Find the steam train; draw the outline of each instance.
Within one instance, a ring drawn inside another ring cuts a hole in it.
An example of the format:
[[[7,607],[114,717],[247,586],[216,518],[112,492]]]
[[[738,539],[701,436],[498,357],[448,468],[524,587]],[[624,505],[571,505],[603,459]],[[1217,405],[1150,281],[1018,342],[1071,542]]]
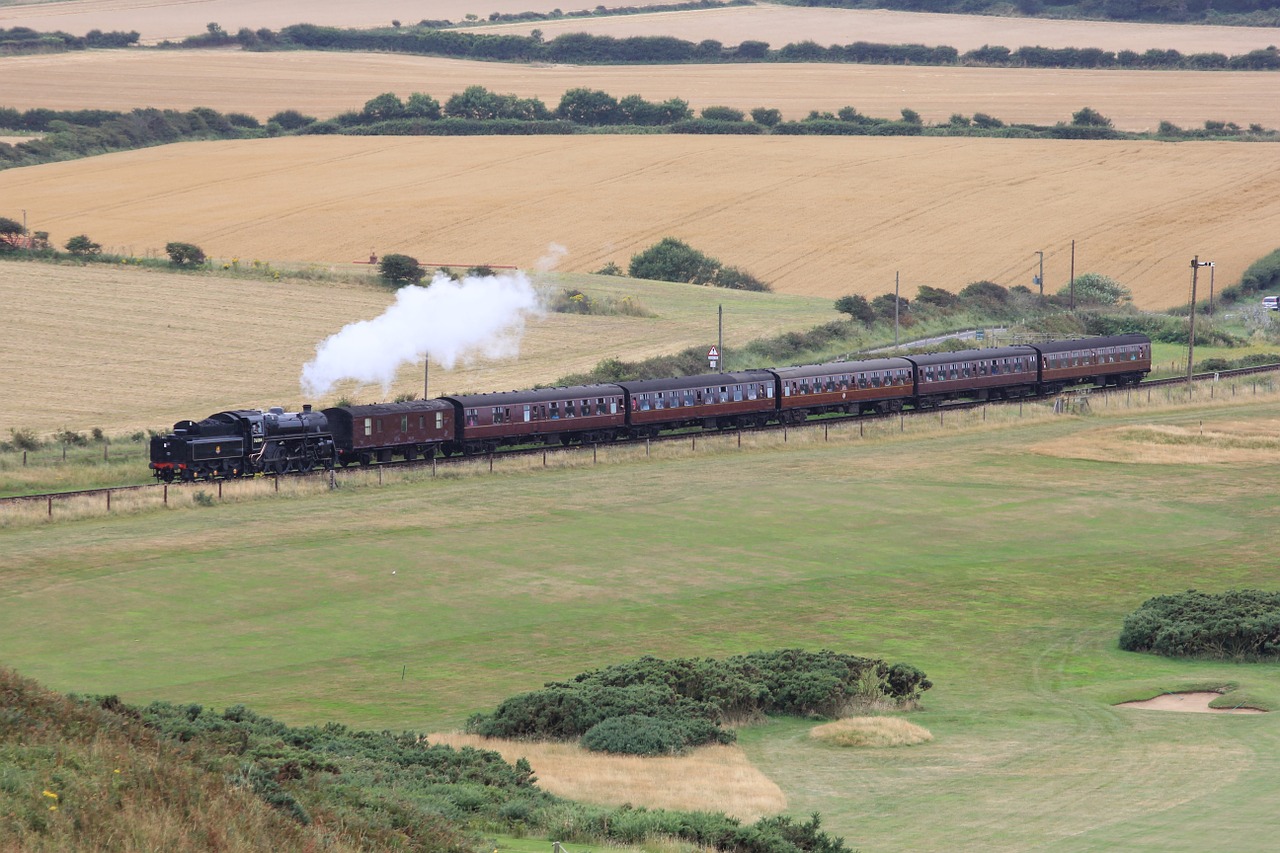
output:
[[[1053,394],[1073,385],[1122,386],[1139,383],[1151,368],[1151,341],[1137,334],[1054,341],[1048,343],[637,381],[454,396],[394,403],[336,407],[317,412],[308,404],[298,413],[281,409],[220,411],[200,421],[180,421],[171,434],[152,438],[150,467],[160,481],[231,478],[264,473],[306,472],[318,468],[431,458],[437,455],[481,454],[512,446],[590,443],[655,436],[676,429],[718,430],[800,422],[830,413],[867,414],[931,408],[952,400],[999,400]]]

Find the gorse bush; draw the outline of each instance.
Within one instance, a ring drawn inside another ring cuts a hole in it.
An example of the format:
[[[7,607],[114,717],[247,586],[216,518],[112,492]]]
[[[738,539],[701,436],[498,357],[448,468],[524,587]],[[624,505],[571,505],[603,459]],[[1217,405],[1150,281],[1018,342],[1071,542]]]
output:
[[[514,696],[500,704],[491,714],[475,714],[468,722],[467,731],[489,737],[566,740],[580,737],[587,748],[644,754],[674,751],[699,744],[732,741],[733,735],[721,727],[728,721],[765,714],[819,715],[834,716],[854,702],[886,701],[899,704],[911,703],[932,686],[923,673],[914,667],[832,652],[793,649],[749,654],[723,659],[660,659],[652,657],[581,674],[568,682],[549,682],[543,689]]]
[[[1193,590],[1182,593],[1152,597],[1125,618],[1119,640],[1120,648],[1130,651],[1147,652],[1174,657],[1197,657],[1251,659],[1273,659],[1280,656],[1280,593],[1245,588],[1214,595]]]
[[[293,728],[237,704],[221,712],[194,704],[153,703],[145,707],[128,706],[115,697],[62,697],[0,667],[0,827],[17,850],[118,849],[120,838],[130,838],[139,848],[190,851],[229,847],[280,850],[393,850],[465,853],[477,849],[477,835],[534,833],[583,844],[643,844],[664,838],[732,853],[849,853],[841,840],[823,833],[816,818],[802,824],[778,817],[747,825],[724,814],[594,806],[564,800],[539,789],[527,760],[508,763],[493,751],[432,745],[417,733],[355,731],[337,723]],[[190,830],[188,836],[173,836],[175,824]],[[252,796],[231,795],[236,788]]]

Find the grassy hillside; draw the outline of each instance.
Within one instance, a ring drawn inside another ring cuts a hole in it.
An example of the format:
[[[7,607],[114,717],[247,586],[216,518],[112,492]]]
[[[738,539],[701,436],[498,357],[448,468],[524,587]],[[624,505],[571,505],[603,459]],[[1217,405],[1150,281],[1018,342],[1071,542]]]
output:
[[[791,431],[788,442],[739,451],[731,441],[697,450],[660,447],[614,464],[573,468],[510,467],[482,474],[136,515],[0,532],[8,568],[0,576],[0,640],[7,662],[59,689],[120,692],[129,701],[162,698],[221,706],[242,702],[290,722],[421,729],[458,726],[467,715],[544,681],[637,656],[721,655],[779,646],[821,647],[919,664],[936,684],[912,720],[932,731],[933,741],[906,749],[861,752],[823,746],[801,722],[774,722],[740,732],[749,755],[785,792],[791,814],[822,811],[827,827],[861,849],[1201,848],[1205,836],[1228,831],[1242,849],[1266,846],[1280,744],[1280,718],[1164,715],[1111,707],[1114,702],[1194,687],[1220,687],[1261,708],[1280,707],[1275,666],[1178,661],[1120,652],[1115,644],[1123,616],[1153,593],[1274,584],[1269,542],[1280,449],[1263,439],[1279,426],[1275,400],[1242,392],[1199,408],[1124,408],[1121,396],[1089,417],[1011,416],[863,438]]]

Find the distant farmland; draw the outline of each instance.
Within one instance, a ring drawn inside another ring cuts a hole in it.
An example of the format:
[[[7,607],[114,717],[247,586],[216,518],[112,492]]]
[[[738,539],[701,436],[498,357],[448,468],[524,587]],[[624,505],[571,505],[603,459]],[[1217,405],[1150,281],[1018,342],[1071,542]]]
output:
[[[591,272],[611,261],[625,267],[632,254],[670,234],[772,283],[779,292],[832,298],[852,292],[874,295],[890,290],[898,270],[908,297],[920,283],[955,290],[974,280],[1030,285],[1037,251],[1044,251],[1047,287],[1052,292],[1069,280],[1071,240],[1077,241],[1076,272],[1105,272],[1128,284],[1141,307],[1163,307],[1186,302],[1191,255],[1214,259],[1219,286],[1234,282],[1249,263],[1275,248],[1280,234],[1280,178],[1273,144],[1090,142],[924,138],[867,138],[582,136],[457,138],[319,137],[181,144],[0,173],[0,194],[11,211],[27,209],[33,228],[49,231],[56,243],[83,232],[105,245],[157,251],[169,240],[191,240],[219,258],[343,262],[398,250],[428,262],[511,264],[531,269],[554,242],[568,248],[561,270]]]

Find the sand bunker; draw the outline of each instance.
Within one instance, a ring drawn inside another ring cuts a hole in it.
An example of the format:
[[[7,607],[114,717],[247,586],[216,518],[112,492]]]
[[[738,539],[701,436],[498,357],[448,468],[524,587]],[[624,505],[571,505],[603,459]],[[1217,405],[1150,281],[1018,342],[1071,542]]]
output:
[[[1210,702],[1221,697],[1219,692],[1204,692],[1168,693],[1149,700],[1121,703],[1115,707],[1137,708],[1151,710],[1197,713],[1240,714],[1257,714],[1266,713],[1259,709],[1245,707],[1225,708],[1210,708]]]

